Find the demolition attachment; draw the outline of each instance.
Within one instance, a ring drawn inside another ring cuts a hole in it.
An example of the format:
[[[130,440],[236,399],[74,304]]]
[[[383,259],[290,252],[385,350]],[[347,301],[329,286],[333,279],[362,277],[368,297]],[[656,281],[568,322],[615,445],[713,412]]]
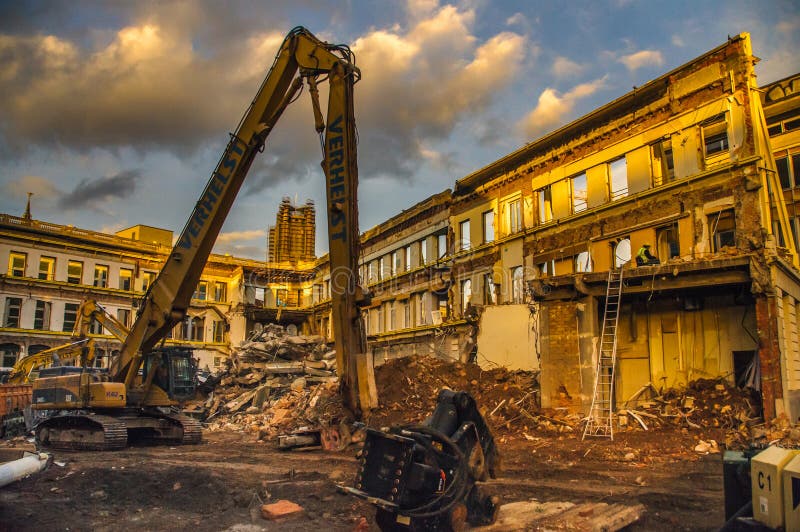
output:
[[[434,413],[421,425],[394,427],[385,431],[368,429],[360,460],[360,467],[355,480],[355,488],[343,488],[348,492],[377,505],[376,522],[383,531],[443,531],[463,529],[465,522],[475,525],[491,524],[495,521],[499,507],[497,498],[481,494],[476,482],[495,477],[500,462],[493,437],[474,400],[468,393],[441,390]]]

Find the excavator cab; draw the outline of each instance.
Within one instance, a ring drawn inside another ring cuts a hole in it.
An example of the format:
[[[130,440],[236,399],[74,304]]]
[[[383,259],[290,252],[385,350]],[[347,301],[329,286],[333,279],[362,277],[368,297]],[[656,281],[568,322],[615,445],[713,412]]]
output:
[[[197,368],[192,349],[177,347],[167,347],[154,350],[145,358],[144,367],[144,378],[148,379],[151,371],[155,372],[152,378],[152,383],[160,387],[174,401],[181,402],[193,398],[195,394],[195,375]]]

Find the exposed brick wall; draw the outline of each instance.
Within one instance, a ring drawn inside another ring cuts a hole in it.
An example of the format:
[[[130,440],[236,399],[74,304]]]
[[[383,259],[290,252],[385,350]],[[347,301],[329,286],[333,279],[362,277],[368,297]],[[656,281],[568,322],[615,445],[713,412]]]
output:
[[[543,319],[541,323],[542,329],[540,338],[542,346],[542,359],[541,390],[543,407],[567,407],[577,412],[581,407],[581,391],[579,338],[577,328],[577,301],[551,301],[542,304]],[[562,393],[565,388],[566,396]]]
[[[762,400],[765,419],[773,419],[776,415],[776,401],[783,398],[783,394],[780,364],[780,355],[778,331],[780,324],[778,320],[778,311],[775,296],[757,297],[756,302],[756,319],[759,341],[759,348],[758,352],[761,370],[761,384]]]

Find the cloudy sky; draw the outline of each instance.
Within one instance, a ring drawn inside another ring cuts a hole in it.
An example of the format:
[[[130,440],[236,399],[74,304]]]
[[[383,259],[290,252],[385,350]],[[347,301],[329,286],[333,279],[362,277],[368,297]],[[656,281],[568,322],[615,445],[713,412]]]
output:
[[[0,212],[21,216],[27,192],[33,192],[33,218],[109,232],[141,223],[180,231],[245,108],[254,95],[287,31],[302,24],[323,40],[351,45],[363,74],[355,93],[359,136],[360,228],[367,229],[509,152],[723,43],[729,35],[750,31],[761,84],[800,72],[800,4],[793,0],[658,1],[622,0],[581,2],[476,0],[448,3],[431,0],[269,1],[153,1],[31,0],[0,3]],[[285,114],[253,168],[224,226],[215,251],[263,259],[266,234],[282,197],[314,200],[318,207],[317,252],[326,251],[323,177],[319,164],[321,154],[306,93]]]

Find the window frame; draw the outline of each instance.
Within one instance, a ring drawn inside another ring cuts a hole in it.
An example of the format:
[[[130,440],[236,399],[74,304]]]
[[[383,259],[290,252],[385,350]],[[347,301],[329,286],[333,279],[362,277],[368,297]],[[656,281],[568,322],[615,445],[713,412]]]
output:
[[[710,243],[712,246],[712,253],[719,253],[723,247],[731,247],[736,248],[737,231],[735,209],[729,208],[708,214],[709,224]],[[730,228],[725,227],[723,231],[720,231],[720,221],[730,222]],[[730,244],[722,243],[723,237],[726,241],[730,240]]]
[[[133,283],[134,275],[133,269],[127,268],[120,268],[119,271],[118,285],[120,290],[128,291],[132,291],[133,287]],[[127,288],[124,287],[124,282],[127,278]]]
[[[38,279],[51,281],[54,280],[55,274],[56,262],[56,258],[49,256],[40,256],[39,260]],[[42,267],[43,263],[47,265],[44,274],[46,275],[42,277],[43,272]]]
[[[17,297],[7,296],[5,299],[5,303],[3,315],[3,321],[2,323],[3,327],[8,328],[20,329],[21,327],[22,309],[23,301],[21,297]],[[12,309],[16,309],[15,323],[15,324],[10,323]]]
[[[461,304],[461,311],[463,316],[467,309],[471,301],[472,293],[471,280],[472,279],[469,278],[461,280],[459,287],[460,288]]]
[[[541,225],[554,221],[554,217],[551,185],[546,186],[536,190],[537,206],[537,222]]]
[[[468,218],[459,222],[459,251],[465,251],[471,249],[471,236],[470,219]]]
[[[68,260],[67,267],[67,283],[80,285],[83,284],[84,263],[81,261],[72,260]],[[70,270],[77,266],[78,270],[77,276],[70,273]]]
[[[95,264],[94,269],[93,286],[97,288],[108,288],[109,274],[109,266],[101,264]],[[103,273],[104,275],[98,276],[99,273]],[[102,282],[102,284],[98,284],[98,280]]]
[[[73,332],[75,325],[77,321],[77,315],[79,307],[79,303],[74,303],[66,302],[64,306],[63,318],[62,323],[62,332]],[[70,322],[69,316],[71,316],[71,320]],[[72,324],[68,327],[67,326],[68,324]]]
[[[485,211],[481,214],[483,238],[483,243],[489,243],[495,241],[495,234],[494,221],[495,217],[493,208],[489,210]]]
[[[571,202],[572,214],[576,214],[588,210],[588,179],[585,171],[569,178],[570,186]],[[576,180],[582,180],[584,185],[581,189],[576,190]],[[578,191],[582,192],[584,197],[581,199],[578,198]]]
[[[42,300],[36,300],[35,304],[33,328],[35,330],[46,331],[50,330],[52,304],[50,302]]]
[[[7,273],[9,277],[26,277],[27,267],[27,262],[28,254],[24,252],[10,251],[9,256],[8,271]],[[14,264],[16,259],[21,259],[22,261],[21,267]],[[22,273],[20,274],[15,273],[19,270]]]
[[[511,303],[516,304],[520,304],[524,303],[524,273],[523,266],[520,265],[510,268],[511,286]]]

